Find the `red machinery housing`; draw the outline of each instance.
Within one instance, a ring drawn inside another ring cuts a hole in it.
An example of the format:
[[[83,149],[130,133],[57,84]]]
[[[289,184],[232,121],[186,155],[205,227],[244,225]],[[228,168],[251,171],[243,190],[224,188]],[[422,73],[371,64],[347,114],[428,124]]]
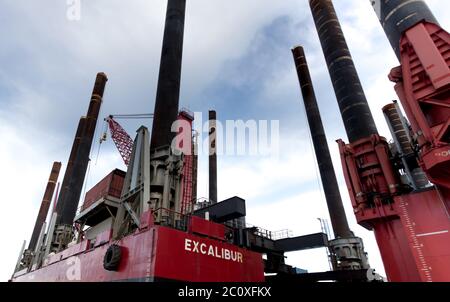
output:
[[[413,132],[417,137],[418,145],[420,149],[420,163],[430,180],[439,187],[442,194],[447,197],[446,201],[450,202],[448,192],[450,188],[450,58],[450,36],[445,30],[434,24],[424,22],[417,25],[407,31],[401,42],[401,66],[393,69],[389,78],[396,83],[395,88],[411,124]]]

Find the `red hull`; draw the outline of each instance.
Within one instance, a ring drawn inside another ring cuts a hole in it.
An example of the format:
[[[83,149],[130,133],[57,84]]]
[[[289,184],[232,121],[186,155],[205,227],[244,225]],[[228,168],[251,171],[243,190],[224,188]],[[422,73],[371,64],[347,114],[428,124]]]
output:
[[[122,256],[118,271],[106,271],[103,266],[103,258],[108,248],[113,242],[97,239],[100,245],[89,249],[89,243],[85,241],[51,257],[43,267],[37,270],[21,275],[17,273],[12,281],[17,282],[67,282],[71,281],[94,282],[125,281],[147,281],[170,280],[202,282],[264,282],[264,271],[262,255],[227,243],[219,240],[208,238],[166,227],[152,225],[147,228],[130,235],[115,243],[122,247]],[[109,239],[109,232],[102,235],[105,239]]]

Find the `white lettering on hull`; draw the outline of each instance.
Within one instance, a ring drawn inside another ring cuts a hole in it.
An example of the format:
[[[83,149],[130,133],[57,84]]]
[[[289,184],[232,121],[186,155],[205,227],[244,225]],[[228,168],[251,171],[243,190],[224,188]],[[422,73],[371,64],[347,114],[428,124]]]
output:
[[[226,248],[222,248],[193,240],[185,238],[185,249],[186,251],[214,257],[220,259],[241,263],[243,263],[243,254],[240,252],[231,250]]]

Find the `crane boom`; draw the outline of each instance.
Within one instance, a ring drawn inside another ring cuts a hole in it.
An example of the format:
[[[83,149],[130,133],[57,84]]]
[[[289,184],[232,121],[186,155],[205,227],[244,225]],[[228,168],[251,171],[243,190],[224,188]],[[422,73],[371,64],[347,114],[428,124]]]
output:
[[[111,133],[111,137],[115,144],[126,166],[128,166],[130,161],[133,145],[133,139],[129,135],[118,122],[114,120],[113,116],[109,116],[106,120],[107,124],[108,122],[109,129]]]

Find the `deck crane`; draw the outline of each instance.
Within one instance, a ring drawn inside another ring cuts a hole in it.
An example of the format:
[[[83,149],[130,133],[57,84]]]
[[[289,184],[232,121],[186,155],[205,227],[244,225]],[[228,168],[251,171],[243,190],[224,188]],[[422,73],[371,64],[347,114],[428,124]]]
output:
[[[125,115],[109,115],[105,120],[111,133],[111,137],[115,144],[126,166],[128,166],[130,161],[133,145],[133,140],[130,136],[116,120],[117,119],[140,119],[153,118],[153,114],[127,114]],[[107,136],[106,130],[102,135],[100,142],[101,143],[106,140]]]

